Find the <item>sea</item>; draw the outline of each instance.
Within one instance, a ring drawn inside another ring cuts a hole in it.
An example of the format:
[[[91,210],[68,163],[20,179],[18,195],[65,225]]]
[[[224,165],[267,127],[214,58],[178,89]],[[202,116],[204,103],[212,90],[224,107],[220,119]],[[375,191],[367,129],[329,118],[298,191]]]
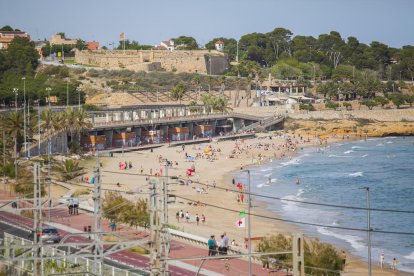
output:
[[[339,143],[319,147],[305,148],[291,159],[273,160],[263,165],[250,168],[251,193],[257,194],[252,198],[253,206],[255,200],[267,202],[268,208],[278,214],[280,218],[305,224],[294,223],[307,236],[314,237],[345,249],[367,261],[368,255],[367,229],[368,225],[368,211],[364,210],[315,205],[300,203],[301,201],[366,208],[368,197],[371,209],[408,211],[406,212],[376,211],[372,210],[370,214],[371,232],[371,264],[379,264],[380,255],[384,254],[386,263],[391,264],[393,257],[399,261],[398,269],[409,272],[414,272],[414,137],[387,137]],[[235,176],[237,181],[247,183],[247,173],[240,172]],[[374,231],[385,231],[394,233],[378,233]],[[345,230],[340,228],[351,228],[355,230]]]

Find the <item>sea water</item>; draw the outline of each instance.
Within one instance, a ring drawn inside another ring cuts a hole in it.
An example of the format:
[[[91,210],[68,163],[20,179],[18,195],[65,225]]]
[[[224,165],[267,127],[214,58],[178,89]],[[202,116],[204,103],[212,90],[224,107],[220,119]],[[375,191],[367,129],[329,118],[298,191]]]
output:
[[[321,225],[315,226],[296,224],[307,235],[346,248],[367,262],[367,232],[324,227],[329,226],[362,229],[367,229],[367,211],[352,209],[320,206],[280,200],[285,199],[339,205],[354,206],[366,208],[367,196],[365,187],[369,187],[369,200],[371,208],[412,211],[409,213],[371,211],[371,230],[380,231],[414,233],[414,137],[389,137],[350,142],[339,143],[324,147],[304,149],[291,159],[275,160],[259,167],[251,167],[251,190],[253,194],[269,196],[274,198],[265,198],[254,195],[253,200],[267,201],[271,210],[278,213],[282,219]],[[385,260],[389,265],[393,258],[397,258],[400,270],[414,272],[414,235],[384,234],[371,232],[372,264],[378,264],[381,253],[385,254]],[[237,180],[247,183],[247,173],[241,173],[236,176]]]

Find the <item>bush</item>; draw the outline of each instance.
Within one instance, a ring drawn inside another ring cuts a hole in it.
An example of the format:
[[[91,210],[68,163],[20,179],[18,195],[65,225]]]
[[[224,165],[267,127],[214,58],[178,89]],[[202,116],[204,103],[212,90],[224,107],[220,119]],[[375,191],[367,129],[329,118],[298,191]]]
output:
[[[300,111],[301,110],[304,110],[315,111],[315,109],[313,105],[311,104],[305,104],[301,103],[299,106]]]
[[[338,107],[339,109],[339,104],[338,104],[330,101],[326,103],[325,106],[327,109],[331,109],[336,110]]]

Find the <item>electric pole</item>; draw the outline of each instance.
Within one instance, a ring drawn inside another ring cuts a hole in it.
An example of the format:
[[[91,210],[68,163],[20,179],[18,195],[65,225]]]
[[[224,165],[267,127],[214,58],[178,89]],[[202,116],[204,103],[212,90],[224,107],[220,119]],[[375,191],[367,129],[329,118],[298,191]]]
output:
[[[94,233],[95,231],[94,238],[94,244],[93,248],[94,248],[94,271],[96,275],[102,275],[103,253],[103,248],[100,235],[101,231],[101,207],[102,209],[101,194],[100,166],[99,157],[99,153],[97,150],[96,155],[96,159],[97,161],[95,173],[94,190]]]

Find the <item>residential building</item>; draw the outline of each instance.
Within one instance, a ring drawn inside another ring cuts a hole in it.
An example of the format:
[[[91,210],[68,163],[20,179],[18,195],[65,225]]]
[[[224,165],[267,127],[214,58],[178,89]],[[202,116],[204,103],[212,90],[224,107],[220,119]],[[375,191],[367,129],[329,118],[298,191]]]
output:
[[[19,31],[0,31],[0,49],[7,49],[10,43],[17,37],[24,37],[29,39],[29,40],[31,39],[29,34],[25,32]]]
[[[75,45],[77,43],[77,39],[67,39],[61,36],[60,34],[56,34],[51,37],[50,42],[51,45]]]
[[[159,44],[161,45],[156,45],[154,48],[154,49],[159,50],[163,50],[174,51],[175,49],[175,45],[173,40],[168,40],[170,41],[163,41]]]
[[[92,41],[94,42],[87,42],[86,45],[87,43],[87,48],[90,50],[98,50],[99,48],[99,42],[98,42]]]
[[[219,40],[215,42],[215,47],[217,51],[223,51],[224,49],[224,42],[220,40]]]

